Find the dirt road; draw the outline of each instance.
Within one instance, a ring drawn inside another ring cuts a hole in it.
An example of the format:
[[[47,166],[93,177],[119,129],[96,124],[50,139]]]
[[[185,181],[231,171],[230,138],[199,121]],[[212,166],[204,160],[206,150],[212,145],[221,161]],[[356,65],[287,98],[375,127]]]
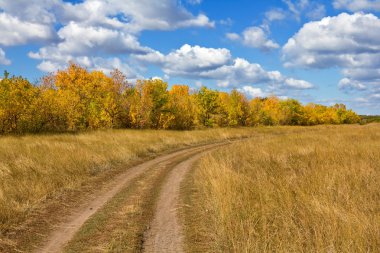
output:
[[[182,244],[183,236],[181,226],[178,219],[179,197],[180,185],[183,179],[195,161],[199,158],[201,154],[192,156],[186,160],[175,166],[169,175],[162,189],[159,197],[153,222],[151,223],[150,230],[146,233],[144,247],[144,252],[148,252],[167,253],[171,252],[179,253],[183,252],[183,242]]]
[[[163,188],[158,201],[156,214],[150,230],[146,237],[145,252],[181,252],[181,243],[180,228],[175,210],[177,206],[179,191],[179,185],[186,172],[193,162],[202,152],[227,144],[227,141],[222,143],[211,144],[195,147],[185,149],[161,156],[131,168],[108,183],[104,190],[93,199],[79,207],[57,227],[47,239],[45,244],[36,250],[36,252],[52,253],[53,252],[61,252],[66,244],[70,241],[85,222],[120,191],[126,185],[134,179],[151,168],[157,166],[165,166],[182,156],[185,161],[174,167],[168,178],[166,183]]]

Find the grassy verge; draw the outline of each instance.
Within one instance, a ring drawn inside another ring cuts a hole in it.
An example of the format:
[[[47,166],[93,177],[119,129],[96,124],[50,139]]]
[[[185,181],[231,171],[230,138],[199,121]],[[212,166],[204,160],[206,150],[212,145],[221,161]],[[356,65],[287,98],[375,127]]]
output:
[[[182,191],[185,208],[183,212],[186,228],[187,251],[192,252],[376,252],[380,247],[380,210],[379,206],[380,196],[380,124],[372,124],[364,126],[322,126],[310,128],[298,128],[297,132],[289,128],[283,128],[272,134],[268,133],[243,143],[236,143],[218,150],[202,159],[194,171],[188,178]]]
[[[135,163],[164,152],[188,146],[217,141],[229,138],[237,138],[253,134],[257,130],[247,129],[212,129],[210,130],[188,131],[157,131],[117,130],[90,132],[74,135],[70,134],[50,135],[36,135],[17,137],[0,137],[0,251],[7,251],[18,248],[23,245],[27,245],[39,238],[43,237],[41,231],[48,232],[50,225],[57,223],[78,202],[85,200],[87,195],[92,194],[103,182],[126,169]]]

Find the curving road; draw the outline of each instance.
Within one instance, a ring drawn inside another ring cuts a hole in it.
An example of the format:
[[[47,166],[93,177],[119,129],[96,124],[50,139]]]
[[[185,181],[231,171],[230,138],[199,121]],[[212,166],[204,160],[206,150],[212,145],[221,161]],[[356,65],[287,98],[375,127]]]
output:
[[[110,181],[104,191],[95,198],[79,207],[68,217],[66,217],[65,222],[59,225],[50,235],[43,246],[36,250],[36,252],[50,253],[61,252],[67,243],[73,238],[75,234],[87,220],[110,200],[130,182],[151,168],[157,166],[167,166],[180,158],[184,161],[173,167],[161,190],[156,207],[154,218],[150,227],[146,234],[144,245],[144,252],[182,252],[182,236],[181,227],[178,220],[177,212],[180,184],[186,173],[191,167],[195,160],[199,158],[202,153],[229,143],[227,140],[226,142],[210,144],[185,149],[161,156],[131,168]]]

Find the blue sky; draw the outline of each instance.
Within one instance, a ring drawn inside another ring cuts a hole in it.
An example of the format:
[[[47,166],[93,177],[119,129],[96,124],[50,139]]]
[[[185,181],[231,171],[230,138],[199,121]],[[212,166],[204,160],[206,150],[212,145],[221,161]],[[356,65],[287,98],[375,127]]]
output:
[[[380,114],[380,35],[380,1],[366,0],[335,0],[331,1],[295,0],[159,0],[94,0],[74,1],[52,0],[20,0],[16,1],[0,0],[0,72],[7,70],[13,74],[25,76],[34,82],[47,73],[64,68],[70,60],[92,69],[100,69],[107,73],[114,68],[122,70],[132,82],[140,78],[160,78],[172,84],[181,83],[196,88],[202,85],[212,88],[227,91],[235,87],[249,97],[274,95],[299,99],[303,103],[315,102],[324,104],[345,103],[360,114]]]

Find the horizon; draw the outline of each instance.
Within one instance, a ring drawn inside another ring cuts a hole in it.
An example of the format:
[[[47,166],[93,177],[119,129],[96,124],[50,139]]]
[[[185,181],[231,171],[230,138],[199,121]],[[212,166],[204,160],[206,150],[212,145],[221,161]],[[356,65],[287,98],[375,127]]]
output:
[[[235,1],[187,0],[164,0],[160,1],[144,0],[138,2],[117,0],[51,1],[38,0],[31,2],[25,0],[14,2],[0,0],[0,26],[2,33],[0,40],[0,75],[6,70],[12,75],[26,77],[33,83],[46,74],[66,67],[70,60],[90,70],[101,70],[108,74],[110,70],[116,68],[125,73],[130,81],[138,79],[160,78],[171,85],[181,83],[197,88],[203,86],[221,91],[236,89],[249,97],[264,97],[272,95],[297,99],[304,104],[315,103],[329,106],[342,103],[361,115],[380,115],[380,37],[375,37],[380,30],[380,1],[356,0],[313,1],[309,0],[274,0],[257,2],[246,0]]]

